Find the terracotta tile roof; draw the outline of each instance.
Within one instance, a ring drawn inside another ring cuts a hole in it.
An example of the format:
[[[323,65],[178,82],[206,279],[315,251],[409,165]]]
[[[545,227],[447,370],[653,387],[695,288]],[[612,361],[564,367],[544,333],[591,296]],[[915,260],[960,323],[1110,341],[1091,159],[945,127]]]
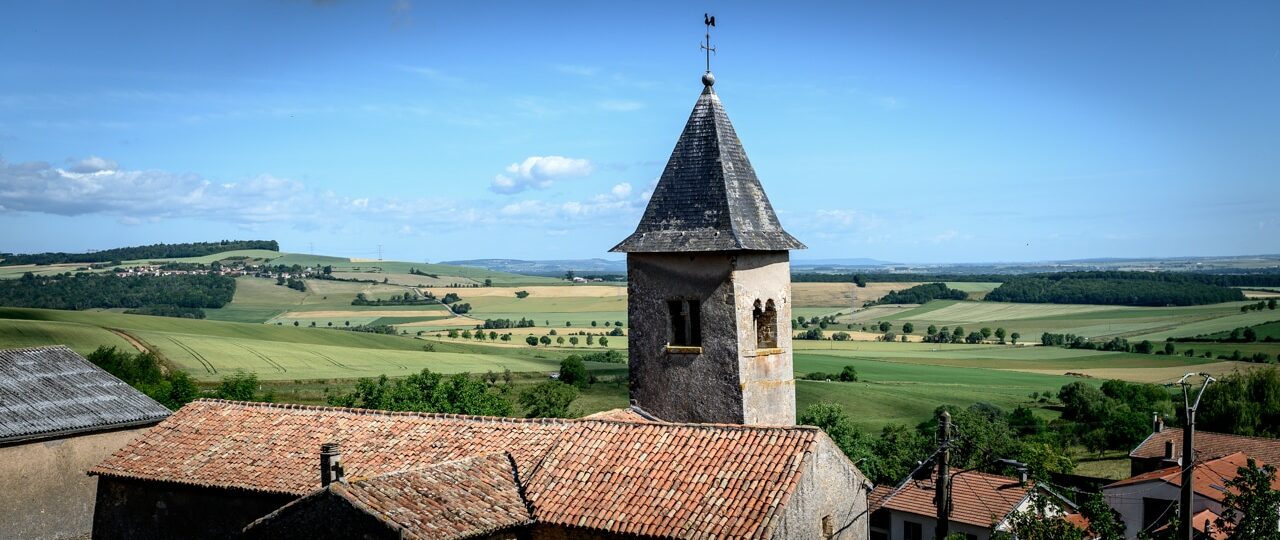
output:
[[[950,517],[952,521],[985,528],[989,528],[1002,521],[1019,506],[1029,493],[1029,488],[1019,484],[1019,479],[973,471],[963,471],[963,475],[957,472],[952,481],[952,511]],[[934,480],[925,481],[909,480],[896,491],[891,493],[881,501],[880,506],[892,510],[926,516],[936,515]]]
[[[1205,509],[1193,516],[1192,523],[1192,528],[1202,535],[1206,535],[1206,529],[1210,529],[1207,535],[1210,540],[1226,540],[1229,536],[1228,532],[1212,525],[1216,523],[1220,516],[1210,510]],[[1158,533],[1169,530],[1170,524],[1165,524],[1152,532]],[[1203,538],[1201,535],[1196,538]]]
[[[1195,435],[1196,458],[1210,459],[1220,457],[1236,452],[1241,452],[1258,460],[1268,463],[1280,463],[1280,439],[1234,435],[1196,430]],[[1182,428],[1166,428],[1157,433],[1153,433],[1129,454],[1131,458],[1162,458],[1165,454],[1165,441],[1173,441],[1175,448],[1175,460],[1181,453],[1183,433]]]
[[[1075,527],[1084,531],[1088,531],[1090,524],[1089,520],[1080,513],[1072,513],[1062,516],[1065,521]]]
[[[880,509],[888,496],[892,494],[895,490],[894,486],[884,485],[877,485],[868,496],[868,512],[874,512]]]
[[[65,436],[73,434],[155,424],[171,413],[167,408],[87,360],[66,346],[52,346],[10,349],[0,349],[0,442],[6,443]]]
[[[546,462],[530,476],[527,493],[539,521],[642,535],[688,538],[765,538],[799,480],[802,463],[819,433],[815,428],[774,428],[651,423],[583,422],[573,441],[558,446],[547,457]]]
[[[202,400],[191,403],[90,471],[98,475],[303,495],[313,492],[320,482],[315,458],[322,442],[339,442],[348,477],[371,477],[494,452],[510,452],[538,521],[618,532],[670,537],[759,538],[769,534],[798,481],[803,461],[811,452],[821,432],[815,428],[547,419],[532,420]]]
[[[1228,490],[1226,482],[1236,477],[1238,468],[1247,466],[1247,456],[1240,451],[1225,456],[1196,462],[1192,472],[1192,480],[1193,490],[1199,495],[1222,502]],[[1178,487],[1182,486],[1181,466],[1174,466],[1145,473],[1104,486],[1104,489],[1119,487],[1149,482],[1165,482]],[[1273,486],[1280,490],[1280,477],[1273,480]],[[1265,463],[1255,459],[1256,465],[1260,466]]]
[[[245,530],[265,525],[316,497],[331,494],[345,499],[355,507],[399,530],[401,538],[414,539],[452,540],[470,538],[509,528],[532,523],[533,518],[517,480],[513,461],[508,453],[494,453],[481,456],[446,462],[425,468],[388,474],[365,480],[332,484],[263,517],[248,526]]]

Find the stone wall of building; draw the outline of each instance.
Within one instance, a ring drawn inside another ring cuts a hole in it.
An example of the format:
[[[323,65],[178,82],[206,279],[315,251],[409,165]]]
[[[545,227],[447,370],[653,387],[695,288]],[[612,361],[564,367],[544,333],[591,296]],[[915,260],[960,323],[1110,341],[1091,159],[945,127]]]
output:
[[[327,491],[317,496],[310,496],[300,504],[286,505],[268,519],[247,528],[241,538],[257,540],[272,540],[286,538],[296,538],[314,540],[348,538],[396,540],[400,537],[399,529],[389,525],[366,512],[356,509],[347,501]]]
[[[89,532],[92,525],[97,479],[87,475],[86,471],[139,435],[145,428],[131,429],[83,434],[0,447],[0,485],[4,486],[5,494],[0,500],[0,521],[3,525],[0,537],[25,538],[61,538],[81,536]]]
[[[294,500],[295,496],[231,489],[199,487],[163,482],[144,481],[110,477],[98,478],[96,506],[93,518],[93,538],[98,540],[131,539],[145,538],[150,540],[185,539],[217,539],[237,537],[248,524]]]
[[[628,253],[628,290],[630,397],[647,411],[666,421],[688,422],[743,423],[742,397],[738,369],[737,319],[731,273],[734,258],[725,252],[700,253]],[[701,354],[668,353],[666,346],[672,338],[667,300],[696,299],[700,301],[701,338]]]
[[[869,522],[867,499],[869,492],[865,476],[840,450],[826,434],[819,434],[814,453],[808,456],[802,466],[804,470],[799,483],[783,510],[783,514],[771,538],[778,540],[809,539],[868,540]]]
[[[742,344],[739,359],[739,381],[743,392],[744,423],[762,425],[794,425],[796,417],[795,404],[795,387],[792,352],[790,272],[788,251],[773,252],[746,252],[737,254],[732,280],[736,309],[738,343]],[[771,302],[776,311],[772,332],[776,332],[776,346],[770,349],[757,348],[758,330],[754,313],[756,302],[765,307]]]

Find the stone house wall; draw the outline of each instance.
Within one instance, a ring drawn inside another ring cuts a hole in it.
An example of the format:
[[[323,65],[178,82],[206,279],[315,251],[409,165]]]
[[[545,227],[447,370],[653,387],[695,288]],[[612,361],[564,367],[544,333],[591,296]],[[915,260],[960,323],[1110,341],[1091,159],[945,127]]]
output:
[[[781,518],[771,537],[776,540],[811,539],[868,540],[869,523],[868,500],[869,490],[864,476],[826,434],[819,434],[814,453],[806,457],[800,481],[783,510]],[[824,526],[824,519],[830,524]]]
[[[275,494],[244,490],[193,486],[164,482],[145,481],[101,476],[98,480],[96,506],[93,518],[93,538],[105,540],[146,538],[150,540],[185,539],[220,539],[238,536],[247,525],[297,498],[291,495]]]
[[[18,538],[62,538],[82,536],[91,530],[94,509],[97,478],[86,475],[86,471],[138,436],[146,427],[89,433],[51,439],[39,440],[0,447],[0,485],[4,486],[5,494],[0,500],[0,523],[4,524],[0,536]]]

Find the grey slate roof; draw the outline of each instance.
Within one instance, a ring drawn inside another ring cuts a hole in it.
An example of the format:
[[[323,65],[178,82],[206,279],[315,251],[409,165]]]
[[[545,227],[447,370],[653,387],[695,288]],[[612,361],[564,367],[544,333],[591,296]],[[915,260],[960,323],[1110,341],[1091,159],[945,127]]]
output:
[[[760,251],[776,251],[806,248],[803,244],[782,229],[720,101],[711,86],[705,86],[660,178],[636,231],[610,251],[617,252],[676,252],[745,250]]]
[[[15,349],[0,349],[0,444],[156,423],[170,415],[170,410],[93,364],[65,346],[50,346]]]

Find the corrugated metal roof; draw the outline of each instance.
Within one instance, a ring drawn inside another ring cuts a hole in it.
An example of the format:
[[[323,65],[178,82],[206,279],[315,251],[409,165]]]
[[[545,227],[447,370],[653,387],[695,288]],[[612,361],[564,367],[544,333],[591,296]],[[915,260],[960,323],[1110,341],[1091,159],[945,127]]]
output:
[[[757,251],[777,251],[806,248],[803,244],[783,230],[718,97],[711,86],[705,86],[660,178],[636,231],[611,250],[615,252],[684,252],[748,250]]]
[[[50,438],[72,433],[97,431],[157,422],[171,414],[168,409],[64,346],[0,349],[0,444],[32,439]]]

